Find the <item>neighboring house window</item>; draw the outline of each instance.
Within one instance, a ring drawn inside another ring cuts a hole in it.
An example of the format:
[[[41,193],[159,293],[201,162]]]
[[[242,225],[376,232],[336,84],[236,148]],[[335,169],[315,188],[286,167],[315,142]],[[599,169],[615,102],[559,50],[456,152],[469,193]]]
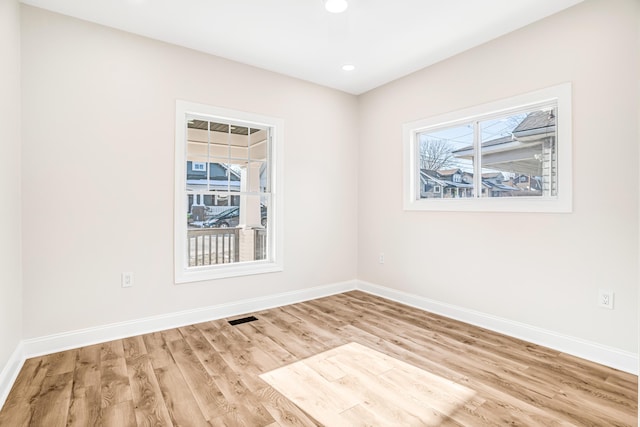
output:
[[[193,162],[192,165],[193,171],[199,171],[206,172],[206,163],[202,162]]]
[[[179,283],[277,271],[282,270],[282,213],[281,169],[283,124],[279,119],[182,101],[176,101],[175,206],[175,282]]]
[[[572,207],[571,136],[571,84],[564,84],[558,86],[403,125],[405,173],[404,182],[404,209],[412,210],[571,212]],[[441,197],[434,197],[434,192],[418,191],[426,178],[441,180],[446,190]]]

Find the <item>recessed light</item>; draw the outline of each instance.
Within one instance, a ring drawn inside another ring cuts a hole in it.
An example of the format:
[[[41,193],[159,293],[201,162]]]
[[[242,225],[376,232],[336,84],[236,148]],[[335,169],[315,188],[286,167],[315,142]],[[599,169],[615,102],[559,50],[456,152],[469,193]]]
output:
[[[330,12],[333,13],[339,13],[343,12],[347,9],[348,5],[348,4],[346,0],[325,0],[325,9]]]
[[[355,66],[351,64],[346,64],[342,66],[342,70],[345,71],[353,71],[355,70]]]

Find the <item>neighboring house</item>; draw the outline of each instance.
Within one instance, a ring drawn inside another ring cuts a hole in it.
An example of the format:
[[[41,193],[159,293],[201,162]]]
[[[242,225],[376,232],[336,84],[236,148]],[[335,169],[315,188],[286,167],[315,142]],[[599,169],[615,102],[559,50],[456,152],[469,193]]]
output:
[[[469,172],[457,169],[438,171],[426,170],[420,170],[421,184],[420,198],[461,198],[473,196],[473,174]],[[494,197],[501,197],[512,196],[522,190],[509,182],[505,182],[504,175],[500,172],[483,174],[482,179],[482,192],[483,196]]]
[[[240,192],[241,175],[226,165],[221,163],[213,163],[201,162],[187,161],[187,166],[186,170],[187,176],[186,184],[188,190],[194,191],[194,194],[189,194],[188,207],[188,212],[192,212],[191,220],[196,221],[203,221],[205,218],[217,213],[222,210],[226,209],[230,206],[239,206],[239,196],[212,195],[210,194],[198,194],[199,192],[216,191],[229,191]],[[217,205],[221,207],[216,210]]]
[[[422,169],[420,172],[421,183],[420,198],[448,198],[473,197],[473,175],[460,169],[443,170],[437,171]]]
[[[543,183],[542,182],[542,178],[538,176],[522,175],[517,175],[509,180],[508,184],[516,187],[520,190],[513,196],[536,196],[542,194]]]
[[[495,172],[493,173],[484,173],[482,176],[482,192],[483,196],[494,197],[509,197],[516,196],[520,189],[509,181],[505,181],[504,173],[500,172]]]
[[[207,191],[215,190],[222,191],[239,191],[241,178],[239,173],[222,163],[212,163],[187,161],[187,185],[188,189],[196,191],[200,190]]]

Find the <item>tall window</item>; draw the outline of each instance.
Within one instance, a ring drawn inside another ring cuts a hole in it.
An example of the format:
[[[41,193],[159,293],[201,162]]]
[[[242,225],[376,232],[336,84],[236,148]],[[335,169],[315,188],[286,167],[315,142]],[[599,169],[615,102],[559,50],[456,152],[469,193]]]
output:
[[[279,210],[281,194],[278,187],[277,172],[280,167],[275,154],[281,145],[282,123],[277,119],[203,105],[177,101],[176,109],[175,268],[177,283],[282,270],[281,225]]]
[[[571,210],[571,132],[570,85],[562,85],[533,93],[404,125],[405,151],[405,209],[417,210],[533,211],[566,212]]]

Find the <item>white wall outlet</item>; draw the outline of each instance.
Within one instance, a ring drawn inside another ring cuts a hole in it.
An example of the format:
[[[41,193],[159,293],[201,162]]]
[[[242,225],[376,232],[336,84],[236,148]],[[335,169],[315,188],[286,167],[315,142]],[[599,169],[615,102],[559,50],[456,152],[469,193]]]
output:
[[[613,309],[614,299],[614,292],[610,290],[599,289],[598,292],[598,306],[603,308],[612,309]]]
[[[123,272],[121,275],[121,284],[123,288],[132,287],[134,283],[134,276],[133,272]]]
[[[379,255],[378,262],[380,264],[384,264],[385,260],[385,256],[384,253],[381,252]]]

